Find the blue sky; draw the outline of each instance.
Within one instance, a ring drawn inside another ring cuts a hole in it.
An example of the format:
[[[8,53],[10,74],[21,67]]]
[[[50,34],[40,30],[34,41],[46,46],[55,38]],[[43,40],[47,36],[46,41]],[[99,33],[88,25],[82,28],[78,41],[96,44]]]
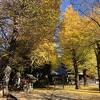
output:
[[[73,3],[76,4],[74,3],[81,1],[79,0],[62,0],[62,3],[60,8],[62,12],[65,12],[67,6],[68,7],[69,6],[71,1],[75,2]]]
[[[67,6],[70,5],[70,0],[62,0],[62,3],[60,8],[62,12],[65,12]]]
[[[75,5],[76,4],[79,4],[80,2],[80,4],[85,1],[85,6],[82,6],[81,9],[89,8],[90,9],[89,5],[92,6],[90,5],[94,3],[92,2],[100,1],[100,0],[62,0],[62,3],[60,8],[61,10],[61,12],[65,12],[67,6],[68,7],[70,5],[70,1],[73,1]],[[78,5],[76,8],[77,10]]]

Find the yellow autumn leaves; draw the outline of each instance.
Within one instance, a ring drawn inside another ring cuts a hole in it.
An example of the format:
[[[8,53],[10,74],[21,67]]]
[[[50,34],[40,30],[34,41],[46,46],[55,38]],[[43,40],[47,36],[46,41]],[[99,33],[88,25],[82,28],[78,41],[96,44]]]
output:
[[[89,18],[88,17],[80,16],[77,14],[79,13],[74,11],[72,6],[68,7],[64,15],[64,18],[61,26],[61,30],[60,34],[62,45],[63,47],[68,46],[70,48],[76,47],[79,46],[80,43],[82,47],[83,41],[86,43],[85,41],[90,41],[91,39],[91,43],[92,42],[98,38],[100,34],[100,29],[96,24],[96,23]],[[99,15],[94,14],[89,16],[93,16],[93,18],[99,22],[100,18],[100,15]]]
[[[65,14],[64,13],[64,17],[61,28],[61,35],[60,33],[62,44],[64,43],[66,45],[70,44],[68,45],[70,46],[74,45],[73,46],[78,44],[80,42],[78,41],[82,39],[82,34],[81,36],[82,32],[81,34],[82,30],[82,26],[81,28],[82,24],[82,22],[80,17],[79,17],[78,13],[73,10],[73,9],[71,5],[68,9],[67,7],[67,10]]]

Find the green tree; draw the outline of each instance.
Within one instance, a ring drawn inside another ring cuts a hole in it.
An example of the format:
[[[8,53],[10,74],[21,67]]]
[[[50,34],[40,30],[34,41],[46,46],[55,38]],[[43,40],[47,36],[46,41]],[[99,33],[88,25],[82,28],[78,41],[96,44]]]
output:
[[[28,59],[32,58],[30,56],[31,52],[38,48],[38,46],[42,40],[43,42],[45,38],[52,40],[53,38],[53,32],[55,28],[59,21],[59,11],[61,0],[51,0],[53,1],[45,0],[31,0],[29,3],[29,0],[21,0],[17,1],[13,0],[9,1],[4,0],[2,3],[0,10],[1,14],[1,19],[0,19],[2,23],[0,29],[1,27],[2,32],[2,36],[1,41],[2,39],[1,46],[4,46],[4,50],[6,54],[7,53],[10,58],[10,59],[13,64],[19,62],[21,62],[17,60],[20,58],[22,64],[27,62],[22,62],[26,60],[24,59]],[[6,31],[4,30],[7,29]],[[4,44],[5,41],[5,46]],[[3,18],[3,22],[2,20]]]

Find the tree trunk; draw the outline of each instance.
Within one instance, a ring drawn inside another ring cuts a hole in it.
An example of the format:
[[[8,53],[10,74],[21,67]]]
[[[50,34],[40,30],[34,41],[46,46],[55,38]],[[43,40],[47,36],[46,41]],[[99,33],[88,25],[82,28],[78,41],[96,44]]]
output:
[[[100,90],[100,45],[98,41],[96,44],[97,48],[96,49],[96,53],[97,65],[98,74],[99,84],[99,92]]]
[[[98,76],[99,84],[99,92],[100,90],[100,65],[99,67],[97,63]],[[98,62],[98,61],[97,60],[97,62]]]
[[[84,69],[83,72],[83,73],[84,85],[85,87],[87,84],[87,80],[86,71],[88,70]]]
[[[18,26],[17,20],[17,16],[15,12],[14,11],[13,20],[13,31],[12,29],[13,33],[11,34],[11,38],[9,42],[8,52],[9,60],[9,64],[12,65],[14,57],[16,50],[16,37],[18,33],[17,25]]]
[[[72,59],[75,72],[75,89],[79,89],[79,82],[78,71],[78,67],[76,57],[76,53],[75,49],[72,49]]]

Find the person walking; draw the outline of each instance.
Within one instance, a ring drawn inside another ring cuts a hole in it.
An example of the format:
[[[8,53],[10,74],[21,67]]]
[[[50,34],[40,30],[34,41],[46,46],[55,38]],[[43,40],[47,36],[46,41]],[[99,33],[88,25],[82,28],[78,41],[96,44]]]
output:
[[[64,63],[60,63],[59,67],[58,65],[58,72],[57,70],[58,74],[59,82],[60,80],[63,84],[63,89],[64,87],[64,86],[67,74],[66,68]]]

